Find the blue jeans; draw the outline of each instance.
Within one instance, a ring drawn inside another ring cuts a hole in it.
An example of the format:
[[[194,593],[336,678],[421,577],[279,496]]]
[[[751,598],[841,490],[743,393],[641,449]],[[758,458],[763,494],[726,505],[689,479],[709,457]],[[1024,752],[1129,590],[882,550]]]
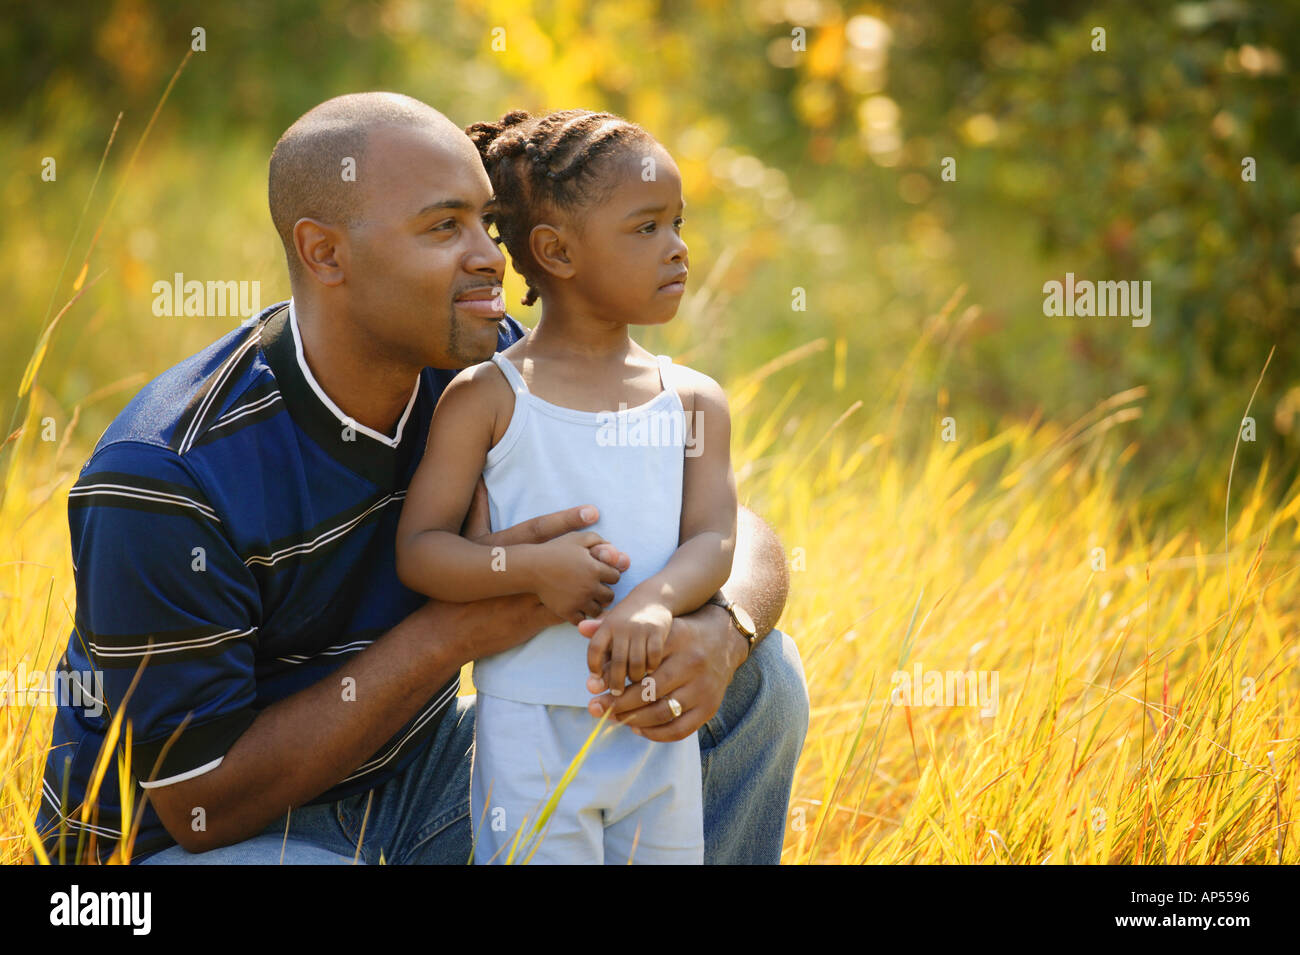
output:
[[[334,802],[301,807],[279,818],[258,835],[239,843],[196,854],[176,845],[153,854],[138,864],[378,864],[382,852],[384,864],[467,864],[471,856],[470,773],[475,714],[474,697],[460,697],[444,717],[433,739],[403,772],[372,790]],[[706,864],[779,864],[794,770],[809,724],[809,701],[801,662],[793,639],[774,629],[735,674],[717,714],[698,733],[701,758]]]

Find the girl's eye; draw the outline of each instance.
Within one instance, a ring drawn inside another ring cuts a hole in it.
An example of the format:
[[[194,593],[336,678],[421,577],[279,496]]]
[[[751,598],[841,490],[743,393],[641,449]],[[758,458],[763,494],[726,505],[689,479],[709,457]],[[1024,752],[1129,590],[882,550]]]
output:
[[[652,221],[647,223],[638,231],[648,235],[656,229],[656,223]],[[678,216],[673,222],[674,228],[678,229],[682,228],[684,221],[684,217]]]

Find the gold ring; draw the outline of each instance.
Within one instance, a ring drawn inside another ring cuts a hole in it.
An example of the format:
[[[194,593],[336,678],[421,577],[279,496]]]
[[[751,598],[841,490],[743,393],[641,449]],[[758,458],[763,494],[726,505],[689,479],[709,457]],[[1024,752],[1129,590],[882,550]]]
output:
[[[682,708],[680,703],[673,697],[668,697],[666,700],[674,718],[679,718],[682,714]]]

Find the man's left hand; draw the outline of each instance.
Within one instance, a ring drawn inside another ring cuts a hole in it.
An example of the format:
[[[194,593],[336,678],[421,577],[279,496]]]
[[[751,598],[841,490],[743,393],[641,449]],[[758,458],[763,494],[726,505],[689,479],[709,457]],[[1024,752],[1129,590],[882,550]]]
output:
[[[669,742],[688,738],[717,713],[735,671],[745,659],[748,651],[745,641],[732,624],[726,611],[716,605],[708,605],[691,614],[674,618],[665,644],[663,661],[648,679],[654,683],[631,684],[618,698],[607,692],[590,701],[589,710],[597,718],[606,710],[612,710],[611,717],[630,727],[644,738],[659,742]],[[596,618],[579,623],[579,631],[589,639],[603,622]],[[670,696],[681,706],[681,715],[675,717],[667,701]],[[607,665],[605,679],[610,679]]]

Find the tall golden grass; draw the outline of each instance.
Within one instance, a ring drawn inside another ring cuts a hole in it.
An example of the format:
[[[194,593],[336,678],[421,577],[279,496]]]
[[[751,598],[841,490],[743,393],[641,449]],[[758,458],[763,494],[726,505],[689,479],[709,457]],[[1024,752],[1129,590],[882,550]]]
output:
[[[1293,486],[1276,509],[1267,469],[1226,516],[1222,501],[1188,501],[1188,513],[1225,514],[1225,538],[1207,543],[1190,529],[1158,530],[1143,520],[1141,499],[1125,499],[1117,489],[1119,470],[1136,449],[1111,440],[1138,411],[1139,389],[1114,396],[1069,428],[1050,422],[1016,423],[984,441],[939,442],[910,455],[895,451],[896,408],[886,408],[855,437],[791,431],[780,419],[749,424],[750,437],[738,456],[749,476],[745,485],[803,560],[782,625],[799,639],[812,699],[812,723],[797,775],[783,860],[789,863],[1275,863],[1296,861],[1300,841],[1292,825],[1300,735],[1297,653],[1300,492]],[[926,670],[997,673],[1000,706],[987,718],[974,708],[916,707],[891,698],[891,676],[920,662]]]

